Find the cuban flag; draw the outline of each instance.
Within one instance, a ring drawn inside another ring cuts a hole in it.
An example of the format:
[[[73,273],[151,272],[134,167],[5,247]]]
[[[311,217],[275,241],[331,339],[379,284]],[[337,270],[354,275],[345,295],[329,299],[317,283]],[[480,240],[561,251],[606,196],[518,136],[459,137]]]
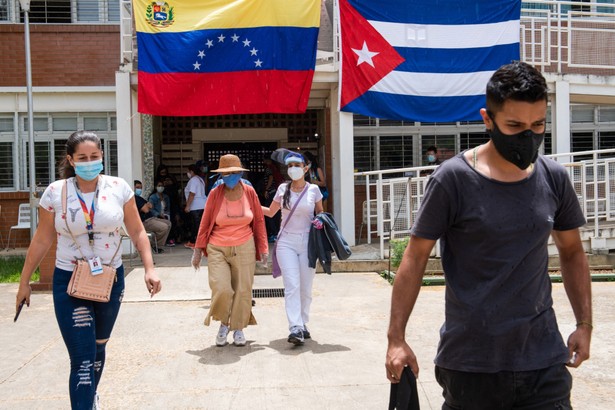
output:
[[[500,66],[520,59],[520,0],[488,0],[470,1],[448,0],[381,0],[377,1],[339,0],[342,53],[340,75],[340,110],[380,118],[427,122],[448,122],[481,120],[479,109],[485,106],[485,91],[488,80]]]
[[[170,0],[164,1],[134,0],[133,5],[138,47],[138,112],[155,115],[188,116],[269,113],[300,113],[306,110],[314,74],[320,18],[320,0]]]

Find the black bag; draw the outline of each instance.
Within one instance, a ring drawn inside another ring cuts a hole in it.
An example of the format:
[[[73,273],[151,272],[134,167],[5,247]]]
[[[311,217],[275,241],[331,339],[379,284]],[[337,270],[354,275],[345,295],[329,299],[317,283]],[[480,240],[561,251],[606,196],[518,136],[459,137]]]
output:
[[[389,410],[420,410],[420,405],[419,405],[416,379],[409,367],[404,367],[399,383],[395,384],[391,384],[389,404]]]

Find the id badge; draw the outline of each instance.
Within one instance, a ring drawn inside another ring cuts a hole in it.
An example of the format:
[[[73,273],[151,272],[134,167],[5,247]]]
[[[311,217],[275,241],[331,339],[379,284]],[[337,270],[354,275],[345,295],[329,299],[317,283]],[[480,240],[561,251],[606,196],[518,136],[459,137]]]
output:
[[[103,273],[103,269],[100,257],[96,256],[88,260],[91,272],[93,276]]]

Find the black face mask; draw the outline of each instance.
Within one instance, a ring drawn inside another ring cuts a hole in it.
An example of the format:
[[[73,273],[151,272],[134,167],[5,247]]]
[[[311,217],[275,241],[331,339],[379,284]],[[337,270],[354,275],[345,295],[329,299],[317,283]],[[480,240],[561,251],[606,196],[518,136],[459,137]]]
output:
[[[545,133],[537,134],[528,129],[516,134],[505,134],[501,132],[492,117],[493,125],[493,129],[488,131],[489,136],[493,142],[496,149],[502,157],[515,165],[522,170],[527,169],[531,163],[535,162],[537,158],[539,148],[543,141]]]

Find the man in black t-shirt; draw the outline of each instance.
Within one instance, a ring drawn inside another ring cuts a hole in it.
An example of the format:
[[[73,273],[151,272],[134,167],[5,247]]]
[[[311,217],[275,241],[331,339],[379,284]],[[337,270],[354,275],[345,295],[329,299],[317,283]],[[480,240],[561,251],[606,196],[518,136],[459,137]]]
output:
[[[432,173],[411,232],[411,238],[396,275],[393,289],[386,361],[387,378],[397,384],[404,367],[408,366],[417,376],[419,369],[415,355],[405,340],[406,325],[418,296],[429,255],[437,240],[441,241],[442,263],[446,280],[445,320],[436,357],[436,379],[443,389],[444,409],[460,408],[469,409],[557,408],[570,409],[572,378],[566,367],[577,367],[589,357],[592,326],[591,278],[579,231],[585,220],[566,170],[557,162],[537,155],[546,130],[547,90],[546,81],[539,71],[526,63],[516,62],[497,69],[487,85],[487,105],[480,112],[489,134],[490,141],[447,160]],[[576,319],[576,330],[570,334],[566,345],[559,331],[554,311],[548,267],[548,236],[553,238],[559,253],[563,282]]]

